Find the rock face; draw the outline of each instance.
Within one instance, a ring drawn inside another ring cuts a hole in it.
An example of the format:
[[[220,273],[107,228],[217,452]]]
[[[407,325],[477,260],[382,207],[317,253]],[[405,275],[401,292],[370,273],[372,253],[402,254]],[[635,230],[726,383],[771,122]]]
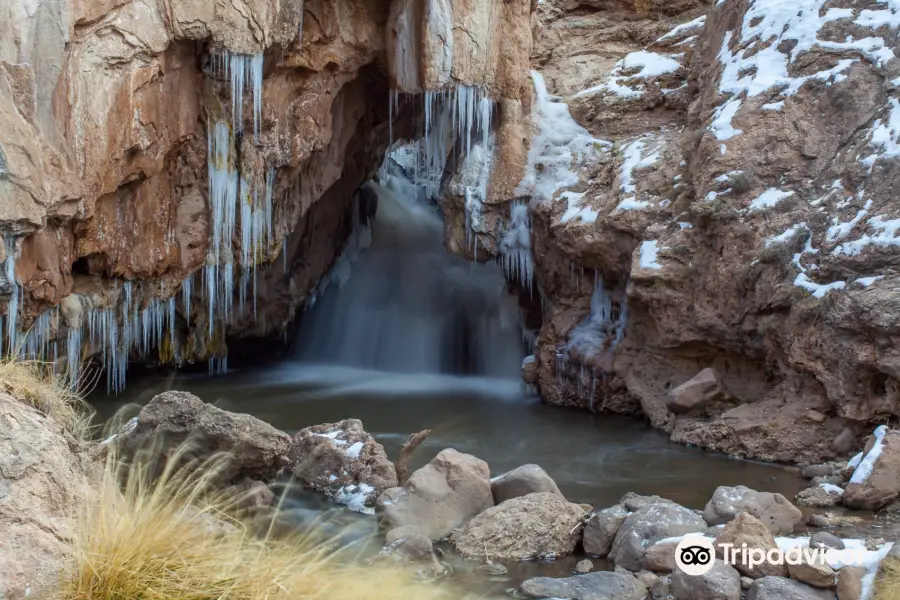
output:
[[[373,506],[378,496],[386,489],[396,487],[398,482],[394,465],[388,458],[382,446],[364,430],[362,422],[354,419],[319,425],[303,429],[294,436],[290,452],[292,473],[299,481],[340,501],[347,500],[354,505]]]
[[[205,402],[187,392],[171,391],[155,396],[141,411],[134,424],[126,427],[127,432],[115,438],[123,452],[130,455],[149,450],[161,450],[164,456],[176,452],[188,451],[183,457],[205,459],[223,453],[229,458],[221,473],[223,483],[239,483],[245,479],[271,481],[288,465],[291,446],[291,437],[251,415],[230,413]]]
[[[574,576],[562,579],[555,579],[543,577],[527,580],[521,586],[520,590],[525,596],[537,598],[559,598],[577,600],[641,600],[646,596],[647,590],[633,575],[606,571]]]
[[[387,530],[407,526],[415,528],[431,540],[440,540],[471,519],[493,506],[493,500],[489,479],[490,472],[487,463],[475,457],[448,449],[441,452],[425,466],[414,472],[404,486],[388,489],[377,499],[377,507]]]
[[[616,565],[636,572],[642,569],[645,550],[659,540],[705,530],[708,525],[702,518],[693,511],[668,500],[658,499],[649,502],[626,517],[615,537],[609,555]]]
[[[551,493],[563,496],[553,479],[538,465],[528,464],[491,479],[491,487],[495,505],[510,499],[534,493]]]
[[[744,549],[767,552],[778,547],[771,531],[758,519],[747,513],[741,513],[726,525],[716,539],[714,545],[717,549],[717,556],[724,558],[724,552],[731,552],[731,549]],[[775,564],[765,561],[761,564],[752,566],[740,559],[734,566],[742,574],[755,579],[769,576],[786,577],[788,573],[787,568],[784,564]]]
[[[0,395],[0,514],[0,597],[13,599],[26,598],[50,599],[58,597],[58,577],[68,568],[72,550],[71,520],[79,514],[97,494],[96,486],[103,466],[94,464],[87,456],[86,449],[60,426],[34,409],[4,394]]]
[[[425,90],[476,92],[491,107],[518,106],[522,117],[514,127],[508,118],[498,129],[522,128],[530,101],[528,79],[531,46],[531,0],[431,2],[427,20],[420,0],[244,0],[226,5],[210,0],[160,5],[132,0],[67,4],[54,1],[9,5],[0,27],[0,230],[5,240],[0,259],[9,257],[15,286],[3,272],[3,311],[25,332],[37,321],[35,347],[45,351],[55,339],[65,348],[81,348],[68,362],[77,367],[82,356],[105,356],[112,388],[124,385],[124,362],[134,355],[154,364],[213,360],[213,368],[222,368],[229,338],[267,339],[283,332],[301,304],[312,302],[354,227],[354,191],[375,172],[393,133],[406,137],[420,128]],[[520,143],[497,148],[495,166],[512,178],[528,149]],[[233,344],[231,355],[255,354],[266,342]],[[388,124],[390,91],[410,93],[410,99],[395,102],[394,125]]]
[[[777,493],[759,492],[743,486],[732,487],[720,486],[704,509],[704,519],[711,525],[726,524],[741,513],[747,513],[760,520],[776,535],[783,535],[791,533],[796,525],[802,520],[802,513],[782,495]]]
[[[717,560],[710,571],[705,574],[697,576],[687,575],[678,568],[672,573],[671,584],[671,593],[675,600],[741,600],[741,576],[733,567]]]
[[[883,508],[900,498],[900,431],[884,431],[880,437],[876,432],[876,438],[866,452],[845,490],[842,500],[848,507],[873,510]]]
[[[892,224],[898,210],[893,185],[900,171],[888,123],[895,112],[897,89],[884,88],[882,70],[896,70],[897,41],[886,8],[817,2],[813,12],[771,14],[767,2],[606,2],[559,0],[538,3],[532,64],[544,76],[536,78],[530,160],[518,193],[498,199],[492,191],[473,222],[460,210],[448,230],[448,247],[465,248],[463,231],[478,238],[479,258],[526,256],[531,287],[540,290],[541,307],[532,321],[536,370],[527,370],[545,400],[553,404],[644,416],[675,440],[742,456],[809,463],[847,457],[849,448],[876,424],[900,416],[894,355],[900,295],[892,268],[900,251]],[[714,369],[729,401],[719,403],[716,384],[681,387],[706,369]],[[525,195],[531,201],[524,219],[514,220],[510,202]],[[778,81],[766,77],[769,56],[780,66]],[[519,221],[530,226],[527,244],[519,243]],[[883,49],[847,57],[847,47]]]
[[[535,493],[508,500],[483,512],[454,532],[450,539],[455,549],[466,558],[508,561],[563,556],[573,553],[581,538],[581,525],[585,512],[579,505],[568,502],[557,493]]]

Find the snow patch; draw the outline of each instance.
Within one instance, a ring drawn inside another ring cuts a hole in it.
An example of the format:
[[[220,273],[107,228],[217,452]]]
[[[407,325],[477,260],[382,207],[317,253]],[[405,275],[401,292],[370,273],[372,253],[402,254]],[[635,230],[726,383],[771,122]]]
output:
[[[663,267],[657,261],[659,248],[657,240],[652,240],[648,241],[643,241],[640,248],[640,267],[644,269],[660,269]]]
[[[776,188],[769,188],[760,195],[760,196],[753,200],[749,206],[749,211],[756,211],[775,206],[783,200],[793,195],[794,191],[783,191]]]
[[[888,430],[887,426],[883,425],[874,430],[875,441],[872,447],[866,455],[861,459],[852,476],[849,483],[862,485],[867,481],[871,474],[877,460],[880,456],[883,450],[883,440]]]

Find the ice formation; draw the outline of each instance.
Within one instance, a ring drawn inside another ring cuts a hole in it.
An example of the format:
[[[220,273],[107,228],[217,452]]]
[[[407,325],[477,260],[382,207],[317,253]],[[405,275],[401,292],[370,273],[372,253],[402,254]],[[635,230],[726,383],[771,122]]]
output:
[[[530,228],[530,218],[527,203],[520,201],[516,201],[511,204],[509,226],[503,234],[499,246],[500,260],[507,278],[511,280],[517,280],[522,289],[531,290],[534,273],[534,266],[531,251]]]
[[[6,327],[7,325],[7,341],[10,355],[16,351],[18,327],[18,312],[20,291],[18,282],[15,276],[15,269],[17,250],[15,238],[9,237],[5,241],[6,258],[4,262],[4,270],[7,281],[11,289],[11,293],[8,305]],[[2,350],[2,344],[0,344],[0,350]]]
[[[249,54],[238,54],[226,50],[213,55],[214,66],[217,73],[230,80],[232,104],[232,116],[234,131],[242,131],[243,95],[248,81],[253,95],[253,108],[254,132],[255,140],[259,137],[262,119],[262,99],[263,67],[264,57],[263,53]]]

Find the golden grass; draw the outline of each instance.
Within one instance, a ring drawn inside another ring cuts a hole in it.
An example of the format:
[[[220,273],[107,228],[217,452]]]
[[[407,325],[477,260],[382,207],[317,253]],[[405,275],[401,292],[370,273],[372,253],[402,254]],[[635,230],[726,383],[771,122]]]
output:
[[[87,436],[92,416],[92,412],[79,393],[75,386],[71,386],[65,377],[54,374],[48,363],[12,358],[0,359],[0,388],[17,400],[27,403],[54,420],[76,437],[83,438]]]
[[[241,499],[226,492],[214,492],[211,486],[224,462],[223,458],[166,470],[153,482],[149,474],[159,472],[152,461],[138,460],[128,466],[110,457],[97,505],[82,518],[75,537],[76,565],[61,597],[65,600],[429,600],[456,598],[446,587],[416,583],[408,571],[384,565],[364,566],[347,559],[349,554],[328,541],[317,540],[313,532],[288,539],[277,538],[270,532],[256,536],[250,523],[231,516]],[[170,458],[168,465],[184,463]]]
[[[892,557],[886,557],[882,562],[879,568],[874,587],[874,600],[900,600],[900,560]]]

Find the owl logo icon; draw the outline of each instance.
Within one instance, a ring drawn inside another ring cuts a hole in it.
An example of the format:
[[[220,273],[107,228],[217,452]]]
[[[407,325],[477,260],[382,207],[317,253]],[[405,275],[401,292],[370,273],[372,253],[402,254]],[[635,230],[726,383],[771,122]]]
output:
[[[676,566],[688,575],[697,576],[702,575],[708,572],[712,569],[715,558],[715,551],[712,543],[708,538],[697,536],[689,536],[682,540],[675,549],[675,558]]]

